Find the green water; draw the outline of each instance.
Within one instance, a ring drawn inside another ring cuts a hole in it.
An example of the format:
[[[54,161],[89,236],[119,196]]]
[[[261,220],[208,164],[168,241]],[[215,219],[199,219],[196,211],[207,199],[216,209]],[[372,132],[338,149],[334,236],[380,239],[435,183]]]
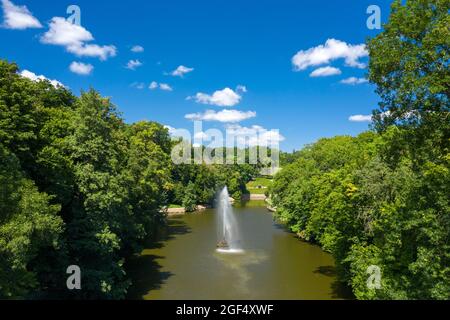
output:
[[[272,214],[263,207],[242,206],[234,209],[241,235],[241,243],[246,253],[234,255],[217,253],[215,247],[220,236],[217,230],[217,217],[212,209],[200,214],[194,214],[170,219],[168,228],[161,236],[161,241],[143,251],[141,256],[131,261],[128,266],[129,272],[133,280],[133,285],[129,292],[129,299],[154,299],[158,300],[171,299],[179,300],[216,299],[230,300],[235,299],[339,299],[345,297],[336,282],[333,258],[318,247],[300,241],[273,220]]]

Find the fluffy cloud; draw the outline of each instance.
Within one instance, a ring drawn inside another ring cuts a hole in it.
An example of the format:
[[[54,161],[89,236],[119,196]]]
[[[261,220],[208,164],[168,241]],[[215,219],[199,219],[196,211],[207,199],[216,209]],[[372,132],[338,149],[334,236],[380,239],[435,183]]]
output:
[[[172,76],[177,76],[182,77],[186,74],[191,72],[194,71],[194,68],[184,67],[186,66],[180,65],[177,69],[172,72],[171,73]]]
[[[158,88],[159,86],[157,82],[153,81],[153,83],[152,81],[149,87],[149,89],[154,90]]]
[[[94,40],[93,35],[83,27],[69,22],[65,19],[60,17],[53,17],[49,25],[49,29],[41,38],[41,43],[61,46],[65,47],[67,51],[78,56],[97,57],[102,60],[105,60],[116,55],[116,47],[111,45],[105,46],[100,46],[96,44],[88,44],[86,43]]]
[[[232,107],[236,105],[241,101],[242,97],[241,95],[229,88],[224,88],[226,89],[216,91],[211,95],[203,93],[198,93],[193,97],[188,97],[188,99],[195,99],[197,103],[212,105],[223,107]]]
[[[272,146],[281,142],[285,140],[285,137],[280,134],[278,130],[268,130],[260,126],[256,125],[249,127],[243,127],[239,125],[228,125],[226,129],[228,134],[232,135],[236,138],[238,145],[243,146],[247,145],[251,147],[254,146]]]
[[[80,62],[74,62],[76,61],[72,62],[69,68],[71,72],[81,75],[90,75],[92,72],[94,68],[91,64],[87,64]]]
[[[191,134],[188,130],[175,128],[171,126],[167,125],[163,126],[167,129],[168,129],[169,135],[173,138],[179,138],[181,137],[187,140],[190,140],[191,138]]]
[[[367,79],[363,78],[350,77],[350,78],[345,79],[340,81],[340,83],[350,85],[354,85],[367,83],[368,81]]]
[[[164,83],[160,83],[159,86],[161,90],[166,91],[173,91],[172,87],[169,85]]]
[[[173,127],[168,125],[164,125],[164,128],[168,130],[168,131],[171,136],[176,129]]]
[[[372,115],[352,115],[354,116],[350,116],[349,121],[354,122],[372,122]]]
[[[185,117],[186,119],[198,121],[216,121],[226,123],[234,123],[256,117],[256,112],[252,111],[247,111],[247,112],[236,110],[232,110],[226,109],[221,111],[207,110],[205,112],[201,113],[187,114]]]
[[[177,129],[171,126],[167,125],[165,125],[164,128],[166,128],[168,131],[170,136],[174,137],[178,137],[179,135],[176,133],[180,130],[178,129]]]
[[[238,85],[236,89],[237,92],[247,93],[247,87],[243,85]]]
[[[2,4],[4,19],[3,27],[10,29],[14,29],[23,30],[29,28],[42,28],[42,26],[38,19],[35,18],[26,6],[20,6],[14,5],[11,1],[7,0],[2,0],[1,2]]]
[[[139,53],[144,52],[144,48],[143,47],[139,45],[136,45],[132,47],[131,50],[131,51],[135,53]]]
[[[84,42],[91,41],[95,39],[90,32],[81,26],[68,22],[67,20],[61,17],[53,17],[49,25],[49,30],[41,37],[41,41],[46,44],[50,44],[64,46],[80,45]]]
[[[310,77],[324,77],[336,75],[340,75],[342,73],[340,69],[328,66],[326,67],[322,67],[315,70],[310,74]]]
[[[139,67],[142,66],[142,62],[141,62],[137,59],[135,60],[129,60],[126,66],[127,69],[134,70]]]
[[[300,51],[292,58],[292,62],[296,71],[300,71],[312,66],[316,66],[330,63],[332,61],[339,59],[344,59],[346,64],[351,67],[364,68],[366,64],[360,63],[358,59],[368,56],[368,52],[364,44],[352,45],[342,41],[334,39],[328,39],[325,44],[305,50]]]
[[[115,46],[101,46],[94,44],[85,44],[81,46],[72,46],[68,47],[68,51],[80,57],[86,56],[87,57],[97,57],[102,61],[106,60],[110,57],[114,57],[116,54],[116,50]]]
[[[263,126],[254,125],[250,127],[244,127],[237,124],[227,124],[225,127],[226,132],[222,132],[217,129],[211,130],[196,132],[192,138],[192,133],[185,129],[179,129],[169,126],[163,126],[168,130],[171,137],[176,138],[182,137],[190,141],[193,137],[193,147],[199,147],[204,142],[214,140],[215,147],[222,147],[225,145],[229,147],[252,147],[259,146],[274,147],[286,139],[284,136],[280,134],[279,130],[268,130],[262,127]],[[222,135],[219,138],[217,135],[218,133]]]
[[[173,91],[173,88],[169,85],[165,83],[158,83],[155,81],[154,81],[150,83],[149,88],[149,89],[154,90],[158,89],[165,91]]]
[[[49,79],[46,77],[42,75],[36,75],[36,74],[32,72],[27,70],[23,70],[20,74],[22,77],[27,78],[31,80],[36,82],[39,81],[43,81],[47,80],[56,88],[59,86],[64,87],[64,85],[60,82],[56,80]]]

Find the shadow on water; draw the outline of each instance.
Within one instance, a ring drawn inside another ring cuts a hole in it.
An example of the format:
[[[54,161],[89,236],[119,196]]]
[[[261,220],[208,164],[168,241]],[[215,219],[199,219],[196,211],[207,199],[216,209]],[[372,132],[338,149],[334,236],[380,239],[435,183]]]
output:
[[[161,265],[156,261],[159,259],[163,259],[163,257],[155,255],[141,255],[141,256],[134,258],[127,264],[127,268],[132,280],[133,285],[131,287],[128,293],[128,298],[135,300],[143,300],[143,297],[151,291],[154,290],[160,289],[167,279],[174,275],[170,272],[161,272]]]
[[[331,287],[332,291],[332,298],[335,299],[346,299],[351,300],[355,298],[352,292],[351,287],[350,289],[347,285],[337,280],[333,282]],[[314,272],[314,273],[323,275],[328,277],[337,278],[337,274],[336,267],[334,266],[319,266]]]
[[[191,229],[187,225],[182,219],[182,217],[173,217],[167,220],[167,224],[159,229],[154,237],[153,237],[146,242],[145,245],[146,250],[156,249],[160,249],[165,246],[168,241],[172,240],[178,236],[186,234],[191,232]]]
[[[159,229],[156,236],[145,244],[145,248],[140,255],[137,255],[128,261],[126,267],[127,272],[131,278],[132,284],[127,295],[129,299],[138,300],[143,300],[145,295],[154,290],[158,290],[170,277],[174,275],[172,272],[167,272],[161,271],[162,267],[158,262],[158,260],[166,259],[165,257],[148,252],[150,251],[163,248],[169,242],[178,236],[186,234],[191,232],[191,230],[182,219],[176,217],[170,219],[165,226]]]
[[[317,273],[328,277],[336,277],[336,268],[333,266],[320,266],[313,272],[317,274]]]

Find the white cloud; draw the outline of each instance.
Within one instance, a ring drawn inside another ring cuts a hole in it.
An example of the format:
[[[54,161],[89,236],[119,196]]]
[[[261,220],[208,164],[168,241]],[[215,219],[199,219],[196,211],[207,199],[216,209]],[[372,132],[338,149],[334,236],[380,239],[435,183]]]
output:
[[[349,121],[356,122],[372,122],[372,115],[352,115],[354,116],[350,116]]]
[[[160,90],[167,91],[173,91],[173,88],[169,85],[165,83],[157,83],[156,81],[152,81],[149,86],[150,91],[151,90],[155,90],[159,88]]]
[[[191,72],[194,71],[194,68],[184,67],[186,66],[180,65],[180,66],[170,74],[173,76],[177,76],[182,77],[186,74]]]
[[[246,86],[242,85],[238,85],[236,89],[237,92],[247,93],[247,91],[248,91]]]
[[[168,131],[170,136],[173,137],[179,137],[183,135],[179,134],[179,129],[177,129],[171,126],[167,125],[165,125],[164,128],[166,128]]]
[[[115,46],[111,45],[105,46],[100,46],[96,44],[89,44],[85,43],[94,40],[93,35],[83,27],[69,22],[65,19],[60,17],[53,17],[49,25],[49,29],[41,38],[41,43],[61,46],[65,47],[67,51],[81,57],[83,56],[92,57],[97,57],[102,60],[106,60],[110,57],[114,57],[117,51]]]
[[[87,64],[80,62],[74,62],[76,61],[72,62],[69,68],[71,72],[81,75],[90,75],[92,72],[94,68],[91,64]]]
[[[185,117],[186,119],[198,121],[216,121],[226,123],[234,123],[256,117],[256,112],[252,111],[247,111],[247,112],[236,110],[231,110],[225,109],[221,111],[207,110],[202,113],[187,114]]]
[[[132,47],[131,50],[131,51],[135,53],[139,53],[144,52],[144,48],[143,47],[139,45],[136,45]]]
[[[326,67],[322,67],[315,70],[310,74],[310,77],[324,77],[336,75],[340,75],[342,73],[340,69],[328,66]]]
[[[42,28],[42,26],[38,19],[35,18],[26,6],[22,6],[14,5],[11,1],[7,0],[1,0],[2,4],[4,19],[3,27],[10,29],[14,29],[23,30],[29,28]]]
[[[166,128],[169,132],[170,135],[172,135],[178,130],[173,127],[169,126],[166,125],[166,126],[163,127]]]
[[[67,20],[61,17],[53,17],[49,25],[49,30],[40,38],[43,43],[63,46],[80,45],[84,42],[91,41],[95,39],[90,32],[81,26],[68,22]]]
[[[70,52],[80,57],[86,56],[87,57],[97,57],[101,60],[103,61],[108,59],[108,57],[114,57],[116,54],[116,47],[114,46],[101,46],[94,44],[84,44],[81,46],[70,46],[66,49]]]
[[[157,89],[159,85],[158,84],[158,83],[154,81],[152,82],[151,83],[149,87],[149,89],[153,90]]]
[[[220,90],[215,92],[211,95],[203,93],[198,93],[193,97],[188,97],[188,99],[195,99],[197,103],[212,105],[223,107],[231,107],[237,105],[241,101],[242,97],[241,95],[229,88],[224,88],[226,89]]]
[[[142,66],[142,62],[141,62],[137,59],[135,60],[129,60],[126,66],[127,69],[134,70],[139,67]]]
[[[330,63],[332,61],[339,59],[345,59],[346,65],[359,68],[364,68],[366,64],[360,63],[358,59],[368,56],[368,52],[364,44],[352,45],[342,41],[334,39],[328,39],[324,45],[320,45],[309,49],[305,51],[301,50],[292,58],[292,62],[296,71],[300,71],[312,66],[316,66]]]
[[[42,75],[37,75],[34,73],[28,70],[23,70],[20,74],[22,77],[27,78],[35,82],[48,80],[56,89],[59,86],[64,87],[64,85],[60,82],[56,80],[49,79],[46,77]]]
[[[226,128],[228,134],[233,135],[236,139],[238,145],[241,146],[272,146],[281,142],[285,140],[285,137],[280,134],[278,130],[268,130],[260,126],[256,125],[249,127],[243,127],[239,125],[228,125]]]
[[[176,129],[173,127],[168,125],[164,125],[164,129],[165,127],[169,132],[169,134],[172,134]]]
[[[191,138],[191,134],[188,130],[175,128],[171,126],[167,125],[163,126],[169,131],[169,135],[173,138],[179,138],[181,137],[187,140],[190,140]]]
[[[165,83],[160,83],[159,86],[160,89],[164,91],[173,91],[173,88],[169,85]]]
[[[368,80],[364,78],[361,78],[351,77],[340,81],[340,83],[344,84],[353,85],[368,83]]]

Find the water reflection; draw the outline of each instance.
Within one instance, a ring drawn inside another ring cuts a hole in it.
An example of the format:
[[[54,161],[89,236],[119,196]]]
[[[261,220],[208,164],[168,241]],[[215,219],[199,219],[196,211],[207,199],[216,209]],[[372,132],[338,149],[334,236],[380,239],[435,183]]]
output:
[[[252,273],[250,271],[248,267],[252,265],[256,265],[262,262],[268,258],[267,254],[261,251],[242,251],[241,253],[235,254],[225,254],[218,252],[214,255],[222,264],[226,268],[228,268],[232,270],[235,276],[235,281],[233,282],[236,287],[235,289],[244,294],[248,294],[250,293],[248,284],[252,277]]]

